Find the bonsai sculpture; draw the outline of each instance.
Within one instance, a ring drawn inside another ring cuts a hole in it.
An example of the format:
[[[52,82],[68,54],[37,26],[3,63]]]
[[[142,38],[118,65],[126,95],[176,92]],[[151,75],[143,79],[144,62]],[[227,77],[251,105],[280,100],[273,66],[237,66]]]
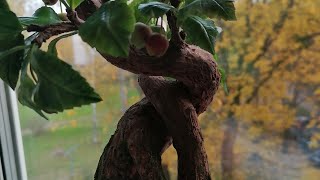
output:
[[[135,0],[131,1],[119,0],[114,1],[86,0],[59,0],[67,9],[67,19],[63,14],[58,15],[52,8],[45,6],[38,9],[32,17],[17,17],[8,7],[6,1],[0,0],[0,76],[12,89],[16,89],[18,97],[20,103],[33,109],[42,116],[46,118],[45,113],[55,113],[75,107],[100,101],[102,101],[81,75],[58,57],[55,45],[61,39],[77,34],[87,43],[98,51],[110,63],[120,68],[139,75],[138,82],[146,96],[127,110],[120,120],[116,131],[109,141],[102,154],[95,175],[95,180],[120,179],[165,179],[161,164],[161,155],[172,143],[178,154],[178,179],[211,179],[208,164],[207,156],[205,151],[197,117],[206,110],[219,86],[223,73],[218,67],[215,61],[214,45],[216,38],[221,31],[210,18],[221,18],[225,20],[235,20],[235,10],[233,0],[183,0],[157,1]],[[50,42],[46,52],[40,49],[43,42],[56,35],[60,35]],[[47,5],[52,5],[58,2],[57,0],[42,0]],[[21,33],[25,30],[33,33],[25,39]],[[174,81],[167,80],[163,77],[172,77]]]

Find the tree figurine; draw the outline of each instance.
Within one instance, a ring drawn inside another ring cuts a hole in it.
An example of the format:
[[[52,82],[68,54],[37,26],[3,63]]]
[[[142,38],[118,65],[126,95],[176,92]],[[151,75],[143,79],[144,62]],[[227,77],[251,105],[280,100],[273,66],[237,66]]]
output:
[[[69,65],[59,59],[55,45],[60,39],[79,34],[83,41],[93,47],[109,62],[117,67],[139,75],[138,82],[146,96],[127,110],[120,120],[116,131],[109,141],[101,156],[94,179],[98,180],[117,179],[165,179],[161,165],[161,154],[172,144],[178,153],[178,179],[211,179],[209,169],[207,157],[203,144],[203,140],[197,120],[199,115],[206,110],[224,77],[220,72],[214,59],[215,55],[214,48],[215,41],[221,30],[215,26],[212,17],[227,20],[235,20],[234,0],[181,0],[157,1],[135,0],[131,1],[119,0],[112,1],[104,0],[59,0],[66,8],[68,18],[61,18],[49,5],[55,4],[57,0],[43,0],[46,5],[37,10],[32,17],[17,17],[9,8],[5,1],[0,2],[0,78],[16,91],[20,103],[31,108],[46,119],[45,113],[55,113],[83,105],[101,101],[100,97],[89,85],[83,77]],[[58,35],[58,37],[50,42],[47,51],[40,50],[41,45],[50,38]],[[151,26],[160,26],[163,31],[159,32],[153,30]],[[30,36],[23,38],[22,31],[32,32]],[[167,80],[163,77],[172,77],[175,81]]]

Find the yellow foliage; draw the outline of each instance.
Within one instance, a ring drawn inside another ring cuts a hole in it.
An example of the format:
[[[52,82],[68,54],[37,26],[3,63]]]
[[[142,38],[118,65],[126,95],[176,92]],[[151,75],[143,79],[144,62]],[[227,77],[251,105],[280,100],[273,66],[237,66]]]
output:
[[[304,167],[303,172],[301,176],[301,180],[318,180],[320,176],[320,170],[310,166],[309,166],[305,168]]]
[[[176,179],[177,175],[177,155],[175,149],[174,150],[173,146],[171,146],[167,149],[169,150],[166,150],[162,156],[162,164],[168,167],[168,171],[169,170],[171,174],[170,174],[172,179]]]
[[[77,120],[72,120],[70,121],[70,125],[72,128],[76,128],[78,124]]]
[[[68,116],[74,116],[76,113],[77,112],[73,109],[69,110],[66,111],[66,112]]]
[[[319,23],[320,15],[319,11],[320,1],[309,0],[303,1],[294,1],[295,5],[287,9],[289,0],[269,1],[255,1],[245,0],[236,2],[238,21],[222,24],[224,30],[221,40],[217,42],[216,50],[220,58],[219,65],[226,69],[229,92],[227,96],[221,89],[217,94],[211,106],[201,122],[206,124],[203,129],[210,165],[214,174],[220,174],[221,168],[219,164],[221,157],[221,144],[225,137],[224,130],[221,126],[223,122],[231,118],[236,119],[238,131],[233,149],[235,165],[234,173],[238,179],[246,178],[246,174],[237,166],[246,161],[245,156],[255,151],[249,148],[253,148],[243,144],[244,138],[249,141],[254,141],[258,140],[256,145],[265,149],[272,148],[276,149],[282,146],[285,140],[284,136],[290,128],[299,126],[298,118],[301,108],[306,110],[312,117],[317,117],[320,92],[319,86],[320,82],[320,38]],[[280,155],[275,152],[256,149],[266,159],[270,159],[276,164]],[[319,147],[319,134],[313,134],[310,143],[311,148]],[[316,120],[312,120],[306,128],[313,128],[318,125]],[[308,172],[304,177],[312,179],[313,174]],[[269,179],[275,179],[272,174],[268,174]],[[307,38],[314,34],[318,34],[313,37]],[[288,15],[282,20],[284,14]],[[291,148],[297,151],[297,147]],[[282,171],[286,171],[284,166]]]
[[[308,128],[312,128],[318,123],[316,119],[312,119],[311,121],[310,119],[310,123],[305,127]]]
[[[314,149],[318,148],[319,146],[319,144],[318,139],[317,139],[313,137],[312,137],[309,143],[309,148]]]

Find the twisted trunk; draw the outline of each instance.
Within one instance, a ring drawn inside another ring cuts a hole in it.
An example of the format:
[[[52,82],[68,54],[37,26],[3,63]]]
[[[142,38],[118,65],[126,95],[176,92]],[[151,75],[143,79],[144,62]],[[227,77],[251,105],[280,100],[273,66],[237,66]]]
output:
[[[204,149],[203,140],[197,120],[198,114],[203,113],[211,101],[219,83],[220,77],[217,71],[216,66],[210,54],[197,47],[188,45],[184,45],[178,52],[173,45],[169,50],[166,55],[161,58],[156,59],[145,56],[137,55],[135,51],[131,52],[128,58],[116,58],[105,55],[106,60],[123,69],[136,73],[140,73],[139,80],[139,84],[146,96],[147,97],[130,108],[121,119],[115,134],[108,144],[100,160],[95,178],[98,180],[107,179],[164,179],[161,163],[161,155],[166,148],[171,144],[171,137],[174,146],[178,154],[178,179],[210,179],[209,167],[206,153]],[[160,76],[147,76],[149,75],[161,75],[173,77],[178,81],[168,81]]]
[[[116,131],[105,148],[98,165],[95,176],[95,180],[100,180],[117,179],[121,180],[132,179],[164,179],[161,163],[161,154],[171,143],[171,139],[168,135],[165,125],[151,103],[145,98],[135,104],[127,110],[119,122]]]
[[[105,59],[112,64],[120,68],[139,75],[139,84],[143,91],[146,97],[128,109],[120,120],[116,131],[105,148],[99,162],[95,176],[95,180],[122,179],[165,179],[161,164],[161,155],[172,143],[178,154],[178,179],[185,180],[210,180],[210,176],[207,156],[204,147],[203,140],[198,122],[198,115],[205,111],[208,106],[211,102],[220,82],[220,74],[218,73],[217,66],[213,59],[212,55],[198,47],[186,44],[182,40],[179,36],[179,28],[176,27],[176,18],[170,11],[167,15],[169,27],[173,31],[169,48],[164,56],[160,57],[152,57],[148,56],[145,50],[141,50],[131,49],[127,58],[114,57],[106,54],[101,54]],[[79,16],[85,19],[90,12],[85,9],[92,10],[93,3],[86,2],[91,0],[87,0],[80,5],[77,9]],[[170,77],[176,79],[175,81],[168,81],[162,77]]]
[[[173,139],[173,145],[177,152],[178,156],[178,179],[184,180],[187,179],[210,179],[210,177],[207,156],[203,144],[203,140],[197,120],[197,114],[195,109],[190,101],[189,96],[181,83],[177,82],[167,82],[161,77],[150,77],[141,75],[139,79],[141,87],[148,98],[162,118],[166,125],[169,133]],[[149,87],[155,87],[156,91],[150,91]]]

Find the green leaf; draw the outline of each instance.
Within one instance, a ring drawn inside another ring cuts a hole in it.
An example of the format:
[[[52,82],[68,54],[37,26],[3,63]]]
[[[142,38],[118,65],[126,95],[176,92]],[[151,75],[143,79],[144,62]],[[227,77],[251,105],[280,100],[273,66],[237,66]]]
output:
[[[77,71],[73,70],[71,66],[63,61],[59,59],[54,55],[41,51],[38,47],[34,46],[31,48],[30,59],[31,68],[36,74],[38,81],[34,90],[33,89],[34,96],[34,100],[35,104],[44,111],[48,113],[54,113],[61,112],[66,109],[69,109],[80,106],[101,101],[101,98],[87,82]]]
[[[140,4],[148,2],[148,0],[136,0],[132,1],[129,5],[129,7],[130,7],[134,10],[134,14],[135,16],[136,22],[141,22],[145,24],[147,24],[150,18],[149,18],[141,13],[138,9],[138,7]]]
[[[14,47],[24,45],[23,36],[20,32],[23,30],[16,16],[13,12],[3,9],[1,9],[0,14],[0,55],[0,78],[6,82],[13,89],[14,89],[18,80],[19,73],[21,65],[23,55],[23,51],[15,51]]]
[[[4,42],[0,42],[0,46],[5,44],[8,46],[3,49],[2,48],[4,47],[0,47],[0,78],[5,82],[13,89],[15,89],[18,80],[19,74],[21,68],[21,64],[23,59],[23,51],[26,47],[27,48],[24,44],[23,37],[21,34],[18,38],[10,41]],[[4,50],[7,48],[10,48],[10,47],[12,48],[8,50]]]
[[[57,56],[57,52],[56,45],[58,41],[64,38],[66,38],[73,35],[77,34],[79,32],[70,32],[72,33],[65,34],[58,37],[51,41],[49,45],[48,44],[48,48],[47,52],[52,54],[56,56]]]
[[[195,15],[204,16],[212,18],[221,18],[225,20],[236,20],[235,9],[234,4],[234,0],[187,0],[185,4],[179,11],[179,18],[183,19],[189,15]]]
[[[139,5],[138,8],[142,14],[146,15],[144,16],[155,17],[160,17],[167,13],[170,10],[172,10],[176,8],[168,4],[160,2],[155,1]]]
[[[84,1],[85,0],[67,0],[67,2],[70,6],[73,10],[74,9]]]
[[[4,39],[9,40],[11,39],[9,38],[15,38],[21,33],[23,29],[18,20],[18,19],[14,13],[10,11],[1,9],[0,12],[0,41]]]
[[[129,43],[130,35],[134,29],[135,18],[132,10],[126,3],[117,1],[109,1],[101,6],[92,16],[87,19],[85,23],[80,26],[79,30],[79,34],[83,40],[93,47],[97,48],[98,51],[114,56],[126,57],[129,53]]]
[[[35,25],[44,26],[42,25],[56,24],[62,22],[57,13],[50,7],[43,6],[35,11],[35,13],[31,16],[33,17],[19,17],[19,19],[20,23],[26,26],[33,24]]]
[[[215,41],[217,37],[221,31],[221,28],[215,26],[214,22],[211,20],[205,20],[199,17],[195,16],[190,16],[183,22],[182,27],[187,34],[187,40],[189,43],[197,45],[203,49],[213,54],[215,53],[214,49],[215,43]],[[198,33],[193,33],[196,32]]]
[[[0,9],[4,10],[8,10],[9,11],[10,10],[7,2],[5,1],[7,0],[0,0]]]
[[[36,86],[32,79],[29,77],[27,71],[29,63],[30,57],[30,52],[31,52],[30,50],[27,56],[22,65],[22,67],[20,79],[20,85],[17,90],[17,94],[18,100],[21,104],[26,106],[32,109],[40,115],[46,119],[48,119],[43,113],[38,105],[34,103],[33,98],[33,90],[34,90]]]
[[[221,83],[226,94],[230,94],[229,93],[227,85],[227,79],[225,70],[220,67],[218,67],[219,72],[221,76],[221,82],[219,83]]]

